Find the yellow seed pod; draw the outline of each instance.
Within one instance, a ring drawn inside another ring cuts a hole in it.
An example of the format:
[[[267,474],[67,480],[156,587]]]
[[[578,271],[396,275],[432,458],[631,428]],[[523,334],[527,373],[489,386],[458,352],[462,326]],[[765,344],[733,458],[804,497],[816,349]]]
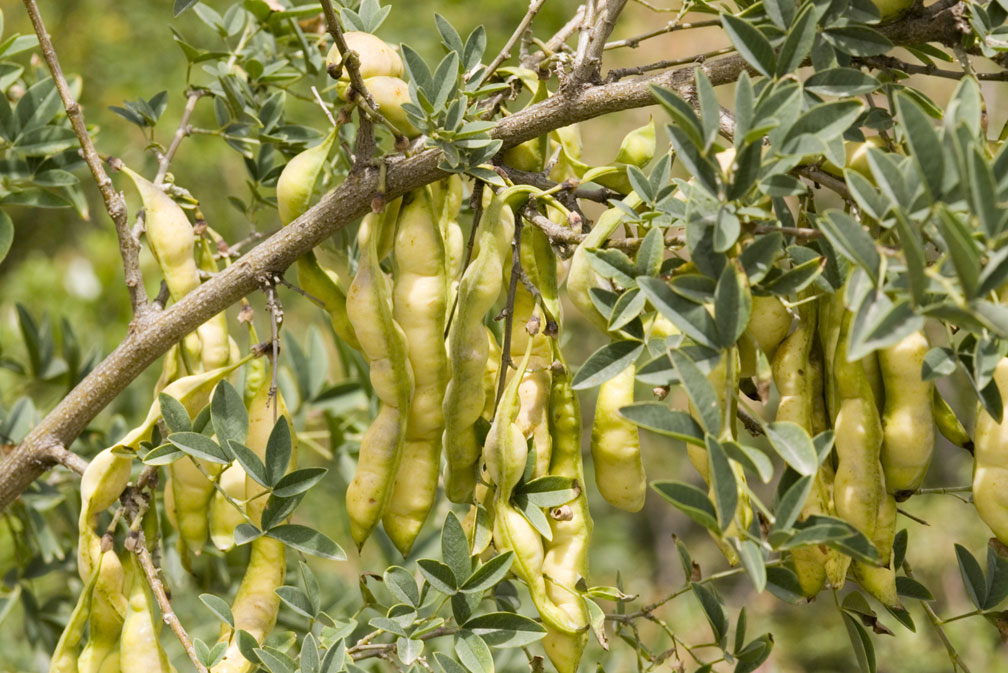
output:
[[[301,152],[290,160],[284,168],[277,182],[277,202],[281,223],[287,225],[306,211],[310,205],[315,186],[322,172],[337,135],[337,129],[333,128],[322,142]]]
[[[624,137],[616,159],[617,163],[631,164],[639,167],[643,167],[650,162],[654,155],[656,147],[656,137],[654,120],[652,115],[648,124],[633,130]]]
[[[632,404],[636,369],[632,364],[615,377],[602,384],[599,393],[592,430],[591,447],[592,459],[595,466],[595,480],[600,493],[607,502],[621,509],[632,512],[640,511],[644,504],[647,486],[646,478],[640,452],[639,432],[637,426],[621,417],[618,410],[622,407]]]
[[[344,32],[344,38],[349,49],[357,53],[359,61],[359,71],[363,79],[378,76],[402,77],[403,72],[403,63],[397,51],[387,43],[373,34],[359,31]],[[339,79],[345,82],[349,82],[349,74],[343,66],[343,57],[335,43],[328,52],[326,64],[327,71],[334,73],[339,70]]]
[[[364,83],[370,93],[373,97],[380,111],[395,127],[400,133],[411,138],[416,136],[420,133],[409,120],[402,106],[410,101],[408,84],[398,77],[386,76],[376,76],[365,79]]]

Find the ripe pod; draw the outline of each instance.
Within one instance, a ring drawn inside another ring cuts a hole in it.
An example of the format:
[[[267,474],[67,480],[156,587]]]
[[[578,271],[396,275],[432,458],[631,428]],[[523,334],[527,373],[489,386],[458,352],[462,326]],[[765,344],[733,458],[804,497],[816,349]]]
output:
[[[350,50],[356,52],[359,60],[359,71],[362,78],[381,76],[401,77],[403,73],[403,63],[397,51],[387,43],[373,34],[359,31],[344,32],[344,38]],[[328,53],[326,63],[327,70],[331,73],[340,71],[339,80],[349,81],[349,75],[343,67],[343,58],[337,46],[333,45]]]
[[[620,416],[619,409],[633,403],[636,367],[632,364],[621,372],[601,385],[599,392],[592,429],[591,447],[592,459],[595,466],[595,480],[600,493],[607,502],[623,510],[633,512],[640,511],[644,504],[647,486],[646,477],[640,453],[639,431],[637,426]]]
[[[364,80],[364,84],[375,101],[381,114],[402,134],[408,137],[414,137],[420,133],[409,120],[402,106],[410,101],[409,90],[409,85],[400,78],[392,76],[373,76]],[[348,93],[350,89],[346,88],[341,95],[346,100],[350,100]]]
[[[926,474],[934,448],[934,427],[932,411],[933,383],[922,379],[922,366],[930,345],[922,332],[914,332],[902,339],[895,345],[880,351],[878,357],[885,389],[885,408],[883,416],[884,440],[881,457],[888,492],[913,491],[919,487]]]

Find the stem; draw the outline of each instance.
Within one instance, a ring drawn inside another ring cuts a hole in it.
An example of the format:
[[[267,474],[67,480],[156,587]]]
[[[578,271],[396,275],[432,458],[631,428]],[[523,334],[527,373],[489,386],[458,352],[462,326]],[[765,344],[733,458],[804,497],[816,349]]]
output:
[[[963,673],[970,673],[970,670],[962,660],[955,647],[944,628],[942,621],[927,601],[920,601],[921,606],[945,647],[954,670],[957,668],[963,671]],[[913,579],[913,574],[909,563],[905,560],[902,566],[908,578]]]
[[[477,88],[486,82],[488,78],[494,74],[496,70],[504,61],[510,57],[510,51],[518,41],[523,33],[528,29],[533,19],[539,11],[545,2],[545,0],[531,0],[527,11],[525,15],[502,49],[486,69],[478,81]]]

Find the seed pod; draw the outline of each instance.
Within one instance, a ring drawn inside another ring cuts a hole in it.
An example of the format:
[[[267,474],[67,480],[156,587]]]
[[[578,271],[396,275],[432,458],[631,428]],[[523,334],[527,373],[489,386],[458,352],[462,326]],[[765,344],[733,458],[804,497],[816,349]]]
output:
[[[885,410],[882,418],[884,439],[881,455],[881,462],[888,492],[913,491],[919,487],[926,474],[934,448],[934,425],[932,417],[933,383],[922,379],[922,366],[930,345],[922,332],[915,332],[902,339],[896,344],[879,352],[878,358],[885,387]]]
[[[891,494],[884,494],[881,499],[875,526],[875,532],[871,539],[882,559],[880,566],[869,564],[856,559],[853,564],[854,574],[857,580],[866,591],[888,607],[896,607],[900,605],[895,580],[895,570],[892,566],[892,552],[895,533],[897,513],[896,501]]]
[[[546,543],[543,564],[543,573],[546,578],[546,596],[581,630],[572,634],[555,629],[548,625],[543,642],[547,654],[559,673],[573,673],[577,670],[587,639],[588,613],[584,602],[577,590],[577,585],[588,577],[588,553],[593,526],[585,492],[581,453],[581,418],[577,397],[571,387],[569,372],[565,370],[553,373],[550,398],[550,430],[554,440],[549,474],[572,479],[579,493],[574,501],[563,506],[569,516],[555,516],[552,511],[549,520],[553,540]]]
[[[82,591],[62,633],[50,660],[49,673],[78,673],[78,649],[83,638],[91,606],[93,591],[98,578],[97,570],[92,575]]]
[[[402,135],[413,138],[419,134],[418,130],[409,120],[403,108],[403,104],[410,102],[409,85],[401,79],[395,76],[373,76],[364,80],[364,84],[377,105],[380,112]],[[347,89],[341,94],[345,100],[349,100],[348,94],[351,89]]]
[[[411,369],[415,374],[415,392],[409,407],[403,454],[396,475],[391,497],[382,521],[386,532],[403,555],[407,555],[435,500],[440,465],[441,439],[444,428],[442,402],[448,378],[448,365],[444,339],[444,322],[446,310],[446,286],[443,239],[427,191],[422,189],[412,192],[412,199],[401,207],[394,247],[395,257],[393,296],[393,316],[405,332]]]
[[[133,584],[129,599],[129,611],[124,620],[120,645],[122,673],[167,673],[171,670],[166,653],[160,643],[153,613],[153,596],[140,568],[135,566]],[[137,563],[134,556],[133,564]]]
[[[356,52],[359,60],[359,72],[363,78],[382,76],[401,77],[403,73],[403,63],[397,51],[387,43],[373,34],[357,31],[344,32],[344,38],[350,50]],[[333,45],[328,53],[326,63],[327,71],[331,73],[339,72],[339,79],[349,82],[349,74],[343,66],[343,58],[337,46]]]
[[[954,445],[967,449],[972,453],[974,443],[953,410],[948,404],[937,388],[932,386],[932,413],[936,426],[943,436]]]
[[[277,205],[282,225],[287,225],[306,211],[310,205],[315,187],[327,161],[333,145],[338,134],[334,127],[320,143],[303,151],[290,160],[284,168],[277,182]]]
[[[131,178],[140,194],[145,212],[145,224],[148,243],[163,272],[170,295],[175,301],[199,286],[200,280],[194,257],[195,238],[192,227],[182,208],[160,189],[124,165],[121,170]]]
[[[632,131],[623,138],[618,154],[615,161],[619,163],[630,164],[642,168],[651,161],[654,155],[656,146],[655,127],[653,115],[648,124]]]
[[[595,471],[596,484],[602,497],[615,507],[632,512],[640,511],[644,504],[647,486],[645,473],[641,457],[638,427],[619,415],[619,408],[633,403],[636,367],[632,364],[618,374],[601,385],[599,392],[592,429],[591,450]]]
[[[1008,544],[1008,413],[1003,412],[1002,422],[998,422],[980,405],[978,411],[974,435],[974,467],[972,487],[974,505],[981,518],[1002,543]],[[1001,395],[1003,405],[1008,411],[1008,358],[1003,358],[995,368],[993,379]]]

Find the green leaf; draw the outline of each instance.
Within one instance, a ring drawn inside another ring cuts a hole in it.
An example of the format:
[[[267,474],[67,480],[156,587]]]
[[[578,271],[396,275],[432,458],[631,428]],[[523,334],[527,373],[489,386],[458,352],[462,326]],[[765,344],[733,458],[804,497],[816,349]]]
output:
[[[528,482],[516,492],[526,498],[532,504],[540,508],[553,508],[570,502],[578,495],[578,490],[574,488],[573,479],[556,475],[546,475]]]
[[[439,14],[435,13],[434,17],[437,29],[442,39],[443,44],[448,50],[463,53],[464,46],[460,36],[457,31],[448,20]]]
[[[986,602],[987,596],[987,583],[984,577],[983,572],[979,564],[970,552],[957,542],[954,547],[963,584],[971,601],[977,608],[982,609]]]
[[[702,526],[715,533],[720,534],[715,507],[708,497],[706,492],[692,485],[680,482],[668,481],[655,481],[650,484],[653,489],[674,506]]]
[[[858,619],[847,612],[843,610],[842,615],[855,656],[862,673],[876,673],[876,662],[873,644],[867,632]]]
[[[757,593],[762,593],[766,585],[767,580],[765,560],[759,546],[751,540],[743,540],[738,543],[738,548],[739,556],[746,571],[753,583],[755,589]]]
[[[290,428],[285,417],[280,416],[272,430],[266,446],[264,466],[266,478],[271,486],[275,486],[284,475],[289,463],[292,451],[292,441]]]
[[[932,200],[940,198],[942,194],[943,171],[945,160],[943,146],[930,120],[913,99],[901,92],[895,96],[897,116],[905,131],[905,138],[910,147],[912,156]]]
[[[702,305],[689,301],[673,291],[667,283],[657,278],[639,277],[636,282],[649,301],[663,316],[669,320],[685,335],[699,344],[717,350],[717,329],[711,316]]]
[[[709,433],[706,438],[710,484],[714,497],[715,508],[718,515],[718,523],[721,531],[725,531],[734,518],[738,501],[738,487],[734,470],[721,444]]]
[[[775,519],[773,531],[782,531],[791,527],[798,518],[811,490],[813,479],[813,475],[806,475],[800,477],[793,482],[781,496],[775,507]]]
[[[205,593],[199,596],[200,599],[208,609],[223,622],[234,628],[234,617],[230,607],[226,601],[216,595]]]
[[[638,317],[646,305],[646,297],[642,294],[638,288],[633,288],[621,294],[613,306],[609,319],[608,330],[614,332],[619,330],[634,319]]]
[[[805,91],[825,96],[850,97],[864,95],[875,91],[881,84],[879,80],[871,75],[860,70],[844,67],[837,67],[824,70],[820,70],[809,77],[804,84]]]
[[[305,591],[297,587],[291,586],[282,586],[275,589],[275,592],[280,598],[283,603],[300,615],[312,620],[315,616],[309,597]]]
[[[433,78],[429,68],[419,54],[408,45],[403,44],[401,47],[403,57],[403,61],[406,71],[417,87],[424,95],[428,101],[433,101],[435,97],[435,86]]]
[[[674,349],[667,352],[688,395],[700,417],[701,424],[706,432],[716,434],[720,431],[722,419],[721,414],[721,406],[713,386],[709,380],[697,366],[685,353],[678,349]]]
[[[664,253],[664,242],[661,228],[655,227],[649,230],[642,240],[636,256],[636,276],[657,276],[660,271]]]
[[[223,444],[229,440],[241,443],[245,441],[248,428],[248,415],[241,396],[227,380],[223,380],[215,387],[210,404],[211,422],[218,440]]]
[[[5,258],[11,247],[14,235],[14,229],[12,220],[5,211],[0,210],[0,263]]]
[[[414,607],[418,606],[420,602],[420,594],[417,586],[416,581],[411,573],[405,569],[399,566],[392,566],[386,570],[383,576],[383,580],[387,589],[399,600]]]
[[[199,2],[199,0],[174,0],[173,12],[173,16],[177,17],[182,13],[191,7]]]
[[[930,591],[921,583],[911,578],[900,575],[896,577],[896,586],[898,595],[903,597],[925,601],[933,601],[934,597]]]
[[[255,652],[263,666],[271,673],[295,673],[298,669],[296,662],[287,655],[279,650],[268,646],[263,648],[256,648]]]
[[[706,616],[713,631],[714,641],[720,645],[726,640],[729,624],[720,598],[713,588],[705,584],[693,582],[691,588]]]
[[[884,54],[893,48],[891,41],[879,32],[862,25],[849,25],[838,27],[832,27],[822,33],[826,41],[841,51],[855,57],[865,57],[876,56]]]
[[[434,657],[442,671],[445,673],[467,673],[467,669],[448,656],[440,652],[434,652]]]
[[[547,633],[543,626],[527,617],[509,612],[496,612],[475,617],[467,621],[462,628],[478,636],[490,647],[500,648],[504,647],[513,648],[524,647],[542,638]]]
[[[787,36],[781,47],[775,75],[779,78],[798,69],[811,51],[817,32],[817,18],[812,5],[806,5],[804,9],[789,27]]]
[[[320,663],[318,645],[313,634],[309,633],[304,636],[300,652],[299,665],[302,673],[319,673]]]
[[[979,274],[982,266],[975,242],[972,237],[968,225],[946,207],[942,206],[938,209],[940,216],[938,220],[943,238],[947,246],[956,274],[959,279],[966,299],[971,299],[975,297],[979,281]]]
[[[253,450],[239,443],[233,442],[228,442],[228,449],[235,459],[248,475],[260,485],[266,488],[270,488],[271,484],[269,479],[267,478],[266,469],[259,457]]]
[[[421,559],[417,562],[421,573],[433,589],[450,596],[455,593],[457,589],[457,582],[455,574],[449,566],[433,559]]]
[[[445,519],[441,533],[441,542],[442,558],[454,575],[455,580],[452,584],[455,588],[468,577],[472,571],[472,560],[470,554],[470,549],[466,535],[459,521],[454,512],[449,512]]]
[[[826,142],[842,133],[854,123],[864,109],[864,105],[860,101],[850,100],[844,100],[824,103],[814,106],[802,115],[788,130],[781,143],[785,148],[790,143],[798,140],[805,135],[813,135],[822,142]]]
[[[619,411],[622,416],[639,427],[698,446],[705,446],[704,439],[704,431],[691,415],[683,411],[670,409],[666,404],[659,402],[642,402],[620,408]]]
[[[459,587],[462,592],[469,593],[482,593],[499,583],[509,573],[514,552],[508,551],[492,558],[475,570],[469,578]]]
[[[720,128],[721,108],[713,86],[701,68],[696,68],[694,72],[697,97],[701,112],[701,120],[703,132],[703,142],[702,149],[707,152],[716,140]]]
[[[297,550],[324,558],[340,561],[346,559],[345,552],[332,540],[320,532],[302,525],[294,524],[284,524],[271,528],[266,534]]]
[[[320,481],[328,471],[327,468],[314,467],[297,470],[286,475],[277,482],[273,489],[273,495],[277,497],[288,498],[302,493],[308,490]]]
[[[874,284],[878,285],[880,273],[881,258],[871,235],[866,232],[861,225],[843,211],[832,209],[826,212],[826,217],[817,218],[816,223],[832,246],[842,255],[865,270]]]
[[[704,146],[703,133],[700,120],[697,116],[694,108],[688,103],[675,91],[661,87],[652,85],[650,90],[656,99],[672,117],[675,127],[684,133],[690,144],[699,149]]]
[[[204,435],[193,432],[178,432],[170,435],[166,440],[191,457],[222,465],[230,464],[230,459],[219,445]]]
[[[714,320],[720,339],[721,347],[727,349],[733,346],[745,330],[749,322],[752,308],[752,299],[746,281],[746,277],[741,268],[734,264],[726,264],[718,281],[715,291],[715,309]]]
[[[740,55],[754,68],[760,73],[768,78],[772,78],[776,68],[776,59],[773,48],[770,43],[759,30],[743,19],[727,14],[721,14],[722,25]]]
[[[572,379],[572,387],[576,390],[587,389],[600,385],[617,375],[635,362],[644,349],[644,344],[634,341],[624,340],[611,342],[601,347],[588,358]]]
[[[460,662],[472,673],[494,673],[494,663],[488,645],[481,637],[470,631],[462,630],[456,635],[454,642],[454,648]]]
[[[188,413],[182,404],[176,399],[167,394],[162,392],[158,398],[162,417],[170,433],[192,431],[191,420]]]
[[[1004,556],[999,548],[993,544],[989,544],[987,550],[987,574],[986,597],[984,603],[984,609],[989,610],[998,606],[1008,595],[1008,557]]]
[[[321,661],[319,673],[337,673],[344,669],[346,657],[346,649],[344,640],[342,638],[328,648]]]

